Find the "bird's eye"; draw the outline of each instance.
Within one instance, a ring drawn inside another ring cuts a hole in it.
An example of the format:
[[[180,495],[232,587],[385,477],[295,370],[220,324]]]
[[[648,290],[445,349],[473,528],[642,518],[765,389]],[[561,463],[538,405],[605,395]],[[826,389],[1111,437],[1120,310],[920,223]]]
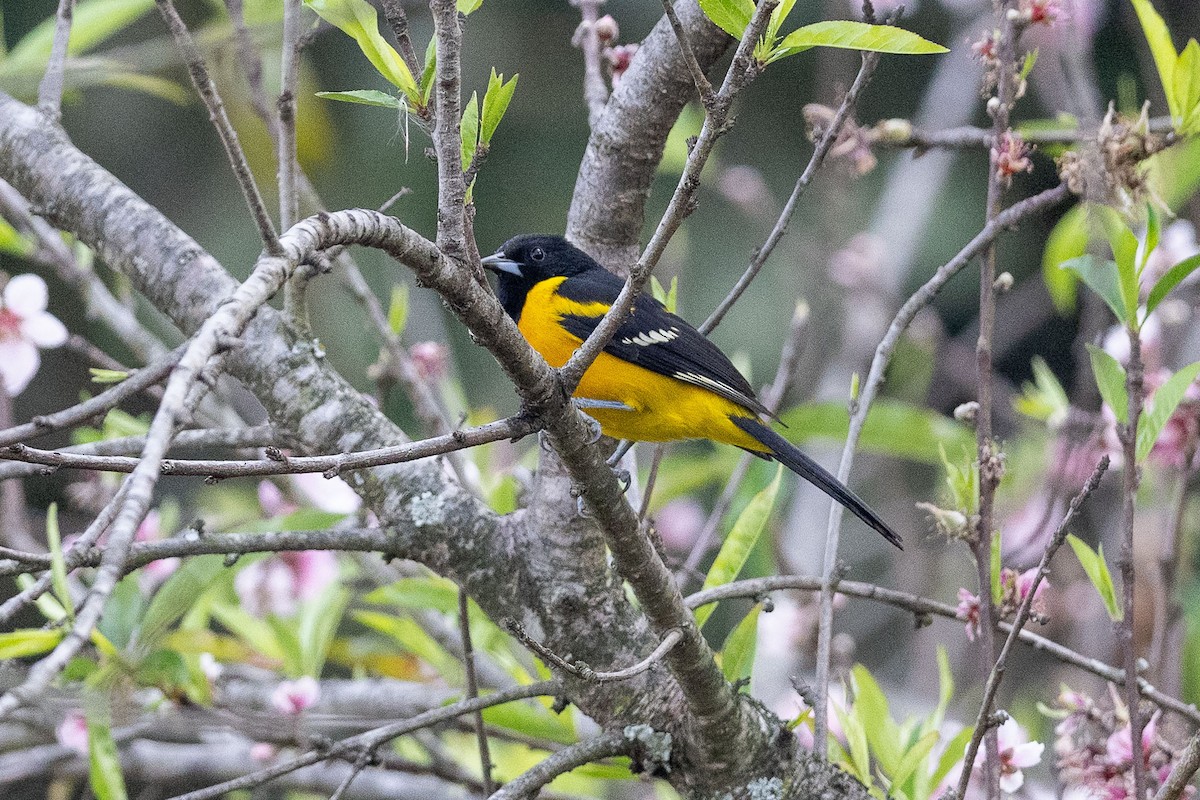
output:
[[[543,249],[539,247],[536,247],[531,250],[530,255],[531,260],[539,262],[543,260],[545,256],[545,253]]]

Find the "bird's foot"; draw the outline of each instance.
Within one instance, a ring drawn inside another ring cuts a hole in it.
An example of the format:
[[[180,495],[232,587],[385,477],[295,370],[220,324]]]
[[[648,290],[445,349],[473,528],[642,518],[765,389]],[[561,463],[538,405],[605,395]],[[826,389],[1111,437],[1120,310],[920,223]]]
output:
[[[617,446],[606,462],[611,467],[615,467],[634,445],[634,442],[627,440],[622,440]]]

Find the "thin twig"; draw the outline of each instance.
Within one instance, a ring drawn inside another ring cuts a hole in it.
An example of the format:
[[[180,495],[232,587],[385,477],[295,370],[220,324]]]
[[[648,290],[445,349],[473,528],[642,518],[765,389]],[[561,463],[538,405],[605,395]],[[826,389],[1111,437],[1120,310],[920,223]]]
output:
[[[932,130],[915,129],[907,119],[889,119],[880,121],[868,133],[871,145],[898,148],[911,148],[920,151],[932,149],[990,149],[995,141],[992,129],[969,126]],[[1055,130],[1026,129],[1020,131],[1022,140],[1031,144],[1070,144],[1095,139],[1098,130],[1075,127]],[[1170,117],[1156,117],[1149,120],[1148,130],[1153,133],[1168,134],[1174,129]]]
[[[479,697],[479,690],[471,638],[468,595],[461,586],[458,593],[458,614],[460,634],[463,650],[464,671],[466,679],[467,697],[473,699]],[[473,713],[473,718],[479,755],[482,778],[487,794],[492,794],[495,790],[493,775],[493,764],[491,759],[487,735],[481,709]]]
[[[862,56],[861,66],[850,88],[838,108],[827,130],[821,135],[805,168],[796,182],[790,196],[763,245],[755,254],[743,274],[729,293],[700,327],[701,332],[707,334],[715,328],[757,275],[779,242],[786,233],[799,199],[820,168],[846,122],[852,114],[859,97],[869,82],[880,59],[880,53],[867,53]]]
[[[38,89],[38,110],[50,120],[57,123],[61,116],[61,104],[64,85],[65,65],[68,55],[68,46],[71,32],[75,0],[59,0],[52,46],[46,69]]]
[[[343,472],[412,461],[453,452],[505,439],[520,438],[538,430],[538,423],[526,417],[516,416],[480,426],[454,431],[448,434],[405,444],[354,453],[318,456],[285,456],[279,452],[262,459],[235,460],[163,459],[158,469],[161,475],[204,477],[218,479],[321,472],[331,478]],[[98,455],[33,448],[21,443],[0,447],[0,459],[40,464],[48,467],[92,470],[123,473],[133,472],[143,460],[139,457]]]
[[[413,76],[419,80],[422,72],[422,65],[418,60],[409,33],[409,26],[406,13],[400,0],[382,0],[381,6],[397,43],[400,54]]]
[[[455,0],[431,0],[436,37],[436,60],[433,95],[436,103],[436,116],[432,136],[437,159],[438,177],[437,226],[436,245],[441,252],[455,261],[462,261],[467,255],[465,206],[466,188],[462,166],[461,107],[461,50],[462,32]]]
[[[238,59],[240,63],[240,72],[249,86],[251,105],[266,126],[273,142],[278,142],[280,137],[278,116],[271,111],[263,81],[263,61],[245,21],[243,0],[224,0],[233,27]]]
[[[796,304],[791,320],[789,334],[784,343],[775,377],[763,399],[765,407],[774,414],[778,412],[789,387],[796,374],[809,318],[809,308],[806,302],[801,301]],[[754,458],[746,453],[739,460],[696,540],[681,570],[686,575],[694,573],[703,557],[714,540],[719,526],[732,504]]]
[[[172,0],[155,0],[170,32],[186,61],[193,84],[209,112],[211,120],[224,148],[266,251],[269,255],[278,256],[283,253],[277,231],[270,217],[247,161],[236,132],[229,119],[223,102],[208,72],[205,60],[186,25],[175,8]]]
[[[123,401],[164,380],[178,363],[185,349],[181,347],[172,352],[165,358],[147,367],[134,371],[126,379],[95,396],[68,408],[49,414],[36,416],[30,422],[0,430],[0,447],[30,440],[89,421],[116,407]]]
[[[524,800],[538,797],[541,789],[559,776],[567,773],[578,767],[603,759],[628,753],[632,742],[620,732],[607,732],[600,735],[571,745],[549,756],[535,766],[515,778],[491,796],[489,800]]]
[[[558,681],[550,680],[504,690],[482,697],[463,701],[419,714],[410,719],[390,724],[368,732],[347,738],[321,751],[311,751],[295,758],[282,761],[267,768],[233,780],[174,797],[169,800],[212,800],[233,791],[257,787],[275,778],[330,758],[339,758],[366,748],[375,748],[386,742],[408,733],[435,725],[459,716],[517,700],[558,694],[562,688]]]
[[[1156,794],[1154,800],[1178,800],[1186,790],[1192,778],[1200,767],[1200,733],[1196,733],[1189,741],[1187,745],[1179,756],[1167,779]]]
[[[654,651],[640,662],[629,667],[609,672],[598,672],[582,661],[563,658],[530,636],[523,626],[514,620],[505,620],[505,628],[526,647],[547,663],[584,681],[595,683],[603,683],[627,680],[644,672],[663,659],[669,651],[683,639],[683,631],[676,629],[669,630]]]
[[[866,418],[883,380],[887,367],[903,333],[921,309],[928,305],[948,281],[964,268],[1004,231],[1014,227],[1027,217],[1043,211],[1067,200],[1071,195],[1067,187],[1061,184],[1015,204],[987,223],[979,233],[951,259],[943,265],[916,291],[901,306],[875,351],[867,377],[863,382],[859,397],[851,410],[848,430],[837,472],[838,479],[843,482],[847,480],[853,464],[855,452]],[[843,506],[832,502],[828,519],[827,540],[836,542],[843,515]],[[819,721],[826,713],[819,707],[814,709],[814,716]],[[830,613],[829,624],[831,628],[832,617]]]
[[[1012,623],[1006,640],[988,676],[982,701],[971,739],[966,749],[962,769],[957,786],[957,797],[966,797],[966,790],[978,753],[979,747],[990,727],[987,723],[991,715],[996,693],[1006,671],[1007,659],[1025,624],[1029,618],[1034,601],[1044,578],[1048,573],[1050,561],[1065,541],[1069,527],[1082,505],[1095,490],[1109,465],[1109,457],[1104,455],[1079,493],[1072,500],[1068,509],[1058,527],[1047,543],[1033,579]],[[980,592],[988,590],[984,586]]]
[[[921,626],[931,615],[966,622],[966,618],[958,613],[956,606],[869,583],[843,580],[838,583],[838,594],[882,603],[912,612]],[[786,590],[819,591],[822,579],[818,576],[783,575],[738,581],[691,595],[685,599],[688,607],[694,609],[706,604],[736,597],[759,597],[771,591]],[[1062,662],[1117,685],[1124,685],[1125,671],[1087,656],[1024,628],[1018,638],[1026,645],[1048,654]],[[1200,725],[1200,710],[1158,689],[1140,676],[1137,680],[1143,696],[1160,707],[1178,714],[1196,725]],[[1002,632],[1011,631],[1010,622],[999,621],[996,628]]]
[[[768,24],[771,13],[778,4],[777,0],[763,0],[757,6],[739,44],[721,87],[711,107],[706,110],[706,118],[696,142],[690,152],[676,188],[661,219],[637,264],[632,267],[625,285],[605,316],[560,371],[561,381],[568,394],[572,393],[588,368],[604,349],[628,314],[636,297],[642,289],[673,235],[692,208],[701,173],[717,141],[729,128],[729,110],[734,99],[757,75],[753,49]]]
[[[298,219],[296,130],[296,92],[298,81],[300,57],[299,49],[301,8],[300,0],[283,0],[283,39],[281,47],[281,91],[277,102],[279,125],[279,133],[277,145],[278,183],[280,210],[280,228],[288,230]]]
[[[680,47],[681,54],[691,74],[702,104],[707,109],[712,105],[715,97],[714,89],[697,60],[686,33],[674,7],[673,0],[662,0],[665,15],[673,30]]]

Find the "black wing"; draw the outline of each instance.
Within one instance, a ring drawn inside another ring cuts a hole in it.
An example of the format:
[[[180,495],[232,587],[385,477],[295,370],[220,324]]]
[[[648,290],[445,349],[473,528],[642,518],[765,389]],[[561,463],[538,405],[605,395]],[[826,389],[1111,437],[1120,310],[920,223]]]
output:
[[[635,302],[632,311],[605,348],[605,352],[654,372],[701,387],[757,413],[773,416],[756,398],[753,389],[720,349],[686,321],[670,312],[649,294],[642,293]],[[560,295],[579,302],[602,302],[608,304],[615,301],[625,282],[606,270],[592,270],[568,279],[557,289]],[[600,316],[565,315],[562,320],[563,328],[585,341],[599,323]]]

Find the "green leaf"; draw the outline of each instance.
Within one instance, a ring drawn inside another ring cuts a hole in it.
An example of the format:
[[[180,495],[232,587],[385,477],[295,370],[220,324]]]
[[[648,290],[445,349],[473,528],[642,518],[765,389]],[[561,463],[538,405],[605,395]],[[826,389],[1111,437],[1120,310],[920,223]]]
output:
[[[923,765],[936,744],[940,739],[940,734],[935,730],[925,733],[903,753],[902,757],[894,772],[889,775],[894,785],[902,785]]]
[[[888,25],[874,25],[853,21],[824,21],[800,27],[784,38],[772,53],[770,60],[774,61],[819,46],[874,52],[915,55],[946,53],[948,49],[938,44],[931,42],[912,32]]]
[[[426,49],[424,63],[420,83],[420,89],[423,105],[427,105],[432,92],[433,80],[436,70],[436,38],[431,38]]]
[[[379,73],[392,84],[401,90],[414,106],[420,105],[421,93],[413,76],[401,57],[379,32],[377,14],[374,7],[365,0],[305,0],[305,4],[322,18],[355,39],[364,54]]]
[[[33,240],[20,233],[4,219],[0,219],[0,253],[21,257],[25,257],[33,254],[37,248]]]
[[[732,683],[749,678],[753,667],[756,645],[758,619],[762,609],[762,604],[755,604],[748,614],[743,618],[726,639],[721,655],[721,667],[726,679]]]
[[[1102,206],[1098,206],[1094,209],[1099,212],[1102,224],[1108,237],[1117,269],[1118,280],[1125,316],[1121,317],[1122,322],[1135,321],[1139,293],[1137,253],[1139,245],[1136,235],[1116,212]]]
[[[702,10],[711,21],[735,39],[741,39],[751,19],[755,9],[753,0],[699,0],[699,4]]]
[[[961,731],[948,743],[939,760],[936,768],[930,777],[929,785],[933,787],[939,786],[953,768],[956,765],[963,761],[966,749],[973,735],[974,730],[973,726],[968,726]]]
[[[782,0],[771,13],[763,39],[773,48],[776,42],[780,28],[790,14],[795,4],[795,0]]]
[[[170,629],[191,607],[194,602],[225,568],[223,555],[206,555],[189,559],[158,590],[150,602],[136,636],[136,645],[144,651],[155,649]]]
[[[775,504],[782,477],[782,465],[780,465],[772,482],[752,498],[734,524],[717,555],[705,579],[702,590],[724,585],[734,580],[740,572],[765,527]],[[702,626],[715,608],[715,604],[710,604],[696,610],[697,625]]]
[[[7,632],[0,632],[0,660],[14,659],[38,655],[52,650],[63,637],[64,633],[59,627],[51,629],[24,629]]]
[[[952,697],[955,688],[953,673],[945,647],[939,644],[936,653],[939,676],[939,701],[933,713],[928,719],[929,725],[924,730],[939,730]]]
[[[89,782],[92,792],[98,800],[126,800],[127,796],[117,748],[111,732],[111,724],[106,713],[102,714],[92,710],[86,714],[89,756]]]
[[[356,610],[351,612],[351,616],[360,623],[388,637],[403,649],[430,665],[449,682],[462,680],[462,669],[457,659],[446,650],[412,619],[369,610]]]
[[[386,604],[408,609],[432,609],[446,614],[457,613],[458,587],[448,579],[437,576],[403,578],[371,591],[362,598],[365,602],[375,604]]]
[[[1101,348],[1088,343],[1087,348],[1090,355],[1092,367],[1101,396],[1113,411],[1118,421],[1123,424],[1128,423],[1128,397],[1126,385],[1126,370],[1116,359]]]
[[[1033,50],[1026,53],[1019,74],[1019,79],[1022,83],[1028,78],[1038,59],[1039,53],[1039,49],[1035,47]]]
[[[1046,422],[1050,428],[1057,429],[1066,420],[1070,410],[1070,402],[1065,390],[1044,359],[1039,356],[1034,356],[1031,362],[1034,379],[1033,383],[1025,382],[1022,388],[1023,394],[1013,400],[1014,408],[1020,413]]]
[[[128,378],[131,373],[125,370],[121,370],[98,368],[89,368],[92,382],[97,384],[104,385],[118,384]]]
[[[77,4],[73,13],[68,51],[71,56],[84,53],[132,24],[154,8],[154,0],[85,0]],[[48,60],[52,49],[56,18],[51,16],[35,27],[10,50],[6,59],[0,63],[0,74],[42,67]]]
[[[296,626],[296,631],[301,657],[301,674],[319,678],[331,645],[349,601],[349,593],[335,580],[329,584],[318,596],[304,601],[301,605]]]
[[[1088,254],[1062,262],[1059,266],[1060,270],[1068,271],[1079,278],[1105,301],[1119,321],[1123,323],[1127,322],[1126,306],[1117,264],[1111,260],[1099,261],[1093,256]]]
[[[1074,312],[1076,300],[1076,280],[1075,273],[1060,268],[1063,263],[1082,256],[1086,253],[1088,241],[1085,206],[1077,205],[1069,210],[1055,225],[1046,241],[1042,261],[1043,279],[1056,309],[1061,315]]]
[[[354,90],[335,92],[322,91],[314,93],[318,97],[337,101],[398,110],[404,107],[404,103],[395,96],[381,91],[369,90]]]
[[[52,585],[55,594],[65,611],[68,622],[73,624],[75,619],[73,601],[70,594],[67,578],[67,574],[58,521],[57,503],[51,503],[47,509],[46,528],[47,543],[50,550]]]
[[[1156,308],[1169,293],[1173,289],[1200,267],[1200,253],[1181,261],[1165,273],[1155,284],[1149,293],[1146,305],[1146,312],[1147,316]]]
[[[1181,369],[1160,385],[1148,403],[1138,426],[1137,460],[1140,464],[1149,453],[1169,419],[1183,400],[1187,390],[1200,374],[1200,360]]]
[[[902,755],[900,731],[891,716],[888,701],[882,690],[865,666],[856,663],[852,670],[854,690],[853,715],[858,717],[870,746],[870,752],[874,755],[885,774],[894,775],[900,765]]]
[[[506,82],[503,75],[498,73],[492,67],[487,90],[483,101],[480,119],[480,139],[485,146],[490,145],[491,140],[511,101],[515,90],[519,75],[515,75]]]
[[[407,284],[397,283],[392,288],[388,312],[388,324],[390,329],[396,336],[400,336],[405,329],[409,310],[409,289]]]
[[[464,171],[468,169],[473,160],[479,139],[479,105],[477,95],[474,91],[463,112],[461,122],[461,147],[462,167]]]
[[[535,703],[507,703],[482,710],[482,715],[486,723],[504,728],[529,736],[566,744],[574,743],[578,738],[568,721],[568,715],[554,716],[545,706]]]
[[[1138,271],[1139,277],[1154,250],[1158,247],[1161,230],[1161,221],[1160,216],[1152,203],[1147,203],[1147,220],[1146,239],[1141,248],[1142,256],[1138,265]]]
[[[678,276],[672,276],[670,290],[665,289],[655,276],[651,276],[651,290],[653,297],[657,300],[671,313],[676,313],[678,297]]]
[[[1181,120],[1183,113],[1179,98],[1175,94],[1174,72],[1178,57],[1167,25],[1149,0],[1131,0],[1148,43],[1157,69],[1172,118]]]
[[[1194,111],[1200,103],[1200,44],[1193,38],[1179,55],[1174,68],[1172,95],[1179,106],[1179,118],[1175,126],[1178,132],[1185,135],[1196,132],[1192,129],[1191,120]]]
[[[1116,595],[1110,572],[1103,553],[1103,547],[1101,543],[1098,551],[1094,550],[1085,542],[1072,534],[1068,534],[1067,539],[1093,585],[1097,590],[1112,620],[1119,621],[1123,619],[1124,613]]]
[[[834,705],[834,710],[841,723],[848,745],[850,760],[846,765],[860,781],[869,786],[873,783],[870,771],[870,755],[866,733],[858,716],[853,713],[849,713]],[[831,742],[835,740],[830,736]]]
[[[481,7],[483,0],[457,0],[457,11],[465,16],[469,15]]]

